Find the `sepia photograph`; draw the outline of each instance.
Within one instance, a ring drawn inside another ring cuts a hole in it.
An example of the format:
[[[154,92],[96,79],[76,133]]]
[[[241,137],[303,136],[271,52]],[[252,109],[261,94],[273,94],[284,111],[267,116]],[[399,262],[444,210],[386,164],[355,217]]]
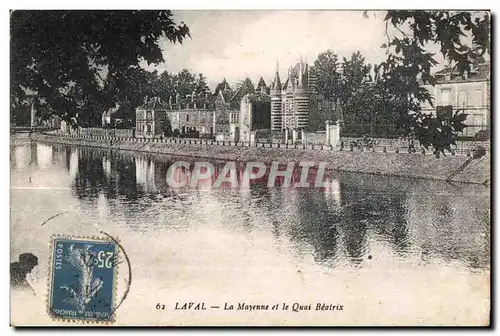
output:
[[[10,206],[10,325],[14,327],[41,326],[166,326],[381,327],[460,326],[489,327],[491,322],[491,86],[491,11],[485,10],[19,10],[9,10]]]

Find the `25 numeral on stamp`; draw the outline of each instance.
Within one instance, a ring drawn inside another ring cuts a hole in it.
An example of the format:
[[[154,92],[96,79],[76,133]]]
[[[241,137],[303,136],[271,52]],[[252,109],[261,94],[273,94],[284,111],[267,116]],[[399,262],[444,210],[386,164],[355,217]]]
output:
[[[97,258],[95,261],[96,266],[100,268],[112,268],[114,264],[113,259],[114,253],[110,251],[104,252],[106,251],[99,251]]]
[[[115,254],[110,251],[102,251],[102,250],[98,252],[96,260],[94,258],[94,264],[99,268],[112,268],[115,264],[115,257],[114,259]],[[57,244],[56,248],[55,263],[55,270],[59,270],[62,268],[63,256],[64,250],[63,252],[64,244]]]

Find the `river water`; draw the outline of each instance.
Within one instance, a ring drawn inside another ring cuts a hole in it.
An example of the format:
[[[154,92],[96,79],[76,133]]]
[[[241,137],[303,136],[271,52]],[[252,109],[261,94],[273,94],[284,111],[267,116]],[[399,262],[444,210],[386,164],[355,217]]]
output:
[[[488,323],[490,258],[490,189],[484,186],[342,173],[329,173],[327,188],[280,188],[257,184],[248,189],[208,188],[174,190],[167,185],[165,176],[171,159],[161,156],[30,142],[14,143],[10,152],[11,196],[11,262],[17,261],[19,254],[29,252],[37,256],[39,264],[28,276],[33,292],[12,290],[11,312],[13,324],[55,324],[46,313],[48,268],[51,235],[93,236],[103,231],[119,239],[130,260],[131,280],[127,278],[127,263],[121,263],[117,295],[123,295],[130,280],[130,292],[116,313],[117,324],[218,324],[242,324],[395,325],[475,325]],[[311,305],[312,311],[249,312],[215,309],[199,312],[174,310],[175,302],[204,301],[209,305],[278,303]],[[315,311],[317,303],[343,305],[343,311]],[[165,310],[156,310],[157,303],[167,306]]]

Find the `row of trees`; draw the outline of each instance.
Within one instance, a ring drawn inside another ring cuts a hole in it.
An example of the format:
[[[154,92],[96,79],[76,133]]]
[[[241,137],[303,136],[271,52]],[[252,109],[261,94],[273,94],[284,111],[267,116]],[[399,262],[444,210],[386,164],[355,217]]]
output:
[[[160,73],[156,71],[150,72],[138,67],[130,68],[121,75],[119,79],[130,84],[116,97],[116,101],[126,108],[125,110],[131,120],[133,120],[135,113],[135,108],[143,103],[145,97],[159,97],[162,101],[167,102],[171,98],[174,103],[177,92],[182,99],[187,95],[194,93],[198,96],[203,97],[206,95],[218,94],[219,90],[227,90],[230,96],[234,94],[236,90],[241,89],[241,94],[255,93],[255,87],[250,78],[246,78],[238,83],[234,89],[229,84],[225,78],[218,84],[213,92],[210,89],[207,84],[207,78],[201,73],[195,74],[186,69],[176,74],[167,73],[167,71]]]
[[[133,114],[134,108],[141,104],[145,96],[159,96],[165,100],[176,92],[183,96],[193,92],[202,93],[209,92],[205,76],[184,70],[177,74],[150,72],[141,68],[140,64],[143,60],[149,65],[164,62],[163,54],[158,42],[161,37],[172,43],[181,43],[190,36],[189,29],[184,23],[176,23],[170,11],[145,10],[135,11],[27,11],[17,10],[10,13],[11,28],[10,53],[11,91],[11,111],[20,112],[10,120],[26,119],[27,94],[36,93],[37,111],[44,111],[44,116],[57,115],[74,124],[100,125],[101,113],[119,102],[126,113]]]
[[[385,18],[387,42],[382,46],[386,51],[387,59],[379,64],[367,64],[363,56],[358,52],[340,62],[338,56],[329,50],[319,55],[315,63],[318,90],[326,99],[335,103],[337,111],[342,111],[342,116],[332,116],[325,110],[313,116],[312,127],[317,127],[327,119],[343,118],[346,133],[354,134],[358,132],[365,133],[391,134],[418,139],[425,148],[433,147],[436,155],[451,150],[451,145],[455,144],[459,133],[464,129],[466,116],[461,110],[453,111],[452,115],[444,114],[429,115],[421,111],[422,102],[433,104],[431,95],[421,84],[435,85],[436,81],[430,72],[437,63],[434,53],[428,52],[429,46],[436,46],[446,61],[462,74],[470,70],[472,65],[490,54],[490,12],[478,11],[387,11]],[[389,33],[391,25],[397,33],[391,37]]]
[[[343,121],[343,134],[350,136],[371,135],[371,136],[396,137],[403,135],[402,131],[398,126],[398,116],[395,110],[391,108],[386,85],[383,78],[378,75],[378,65],[369,64],[363,55],[358,51],[352,54],[349,58],[341,58],[331,50],[327,50],[319,55],[314,64],[315,73],[317,77],[317,88],[322,98],[332,103],[325,108],[319,109],[313,104],[311,111],[309,126],[310,130],[323,130],[325,120]]]

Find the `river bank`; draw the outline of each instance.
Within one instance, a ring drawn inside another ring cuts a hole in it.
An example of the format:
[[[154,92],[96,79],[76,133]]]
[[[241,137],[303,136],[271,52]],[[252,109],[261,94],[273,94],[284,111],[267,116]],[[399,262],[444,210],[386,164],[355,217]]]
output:
[[[307,161],[316,163],[325,162],[327,169],[360,173],[411,178],[426,179],[479,184],[490,184],[490,159],[489,155],[476,159],[469,156],[448,156],[436,158],[432,155],[400,153],[391,153],[360,151],[347,151],[312,149],[286,148],[254,147],[230,145],[218,145],[164,141],[157,140],[153,141],[144,140],[140,141],[127,139],[80,138],[36,133],[31,135],[31,139],[42,142],[94,147],[115,150],[125,150],[188,157],[192,159],[199,158],[206,158],[241,162],[255,161],[267,163],[274,162],[285,164],[292,162],[303,162]]]

